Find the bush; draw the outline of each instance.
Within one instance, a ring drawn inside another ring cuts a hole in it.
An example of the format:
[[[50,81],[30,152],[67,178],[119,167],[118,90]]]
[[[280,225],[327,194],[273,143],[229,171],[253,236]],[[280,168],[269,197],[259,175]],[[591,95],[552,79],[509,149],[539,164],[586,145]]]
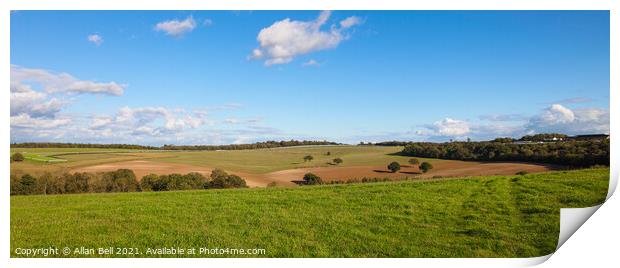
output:
[[[11,160],[15,162],[20,162],[25,160],[24,156],[21,153],[17,152],[15,153],[11,156]]]
[[[307,155],[303,157],[304,161],[304,162],[311,161],[315,158],[311,155]]]
[[[160,191],[181,190],[202,189],[206,188],[208,181],[207,177],[199,173],[194,172],[183,175],[179,174],[173,174],[163,175],[159,176],[155,174],[150,174],[143,177],[140,184],[142,191]]]
[[[529,173],[526,171],[520,171],[515,174],[517,175],[525,175]]]
[[[209,181],[207,188],[215,189],[236,188],[247,188],[246,181],[238,176],[233,174],[229,175],[224,171],[220,169],[216,169],[212,171],[211,177],[211,181]]]
[[[337,165],[341,164],[342,162],[343,164],[343,160],[340,158],[335,158],[334,160],[333,158],[333,163]]]
[[[155,174],[151,174],[143,176],[140,182],[141,190],[144,191],[160,191],[160,190],[156,185],[156,184],[159,180],[159,176]]]
[[[140,182],[137,181],[133,171],[126,169],[120,169],[115,171],[96,173],[66,173],[59,176],[53,176],[49,173],[44,173],[41,177],[37,178],[28,174],[20,176],[16,174],[11,174],[10,178],[11,188],[10,195],[55,194],[62,194],[96,192],[125,192],[183,190],[215,188],[240,188],[247,187],[245,180],[235,175],[230,175],[221,170],[214,170],[211,176],[217,179],[212,183],[205,176],[199,173],[177,174],[161,175],[151,174],[144,176]]]
[[[412,158],[410,159],[409,159],[408,163],[414,166],[417,165],[419,165],[420,162],[419,161],[417,158]]]
[[[134,192],[139,191],[140,185],[137,180],[135,175],[132,170],[126,169],[120,169],[116,171],[108,172],[104,173],[102,179],[105,186],[105,192]]]
[[[62,181],[64,181],[64,192],[71,193],[84,193],[89,192],[90,185],[89,182],[92,178],[92,174],[86,173],[77,173],[71,174],[67,173],[63,175]],[[51,175],[50,178],[51,180]]]
[[[304,183],[307,185],[312,185],[321,184],[323,183],[322,179],[318,176],[312,173],[306,173],[303,178]]]
[[[428,162],[424,162],[420,164],[419,169],[424,173],[426,173],[432,169],[433,169],[433,165]]]
[[[394,173],[400,170],[401,168],[400,164],[397,162],[392,162],[386,167],[393,173]]]
[[[26,195],[39,194],[41,193],[38,189],[37,179],[34,177],[28,174],[24,174],[18,179],[17,184],[15,187],[14,192],[19,195]]]

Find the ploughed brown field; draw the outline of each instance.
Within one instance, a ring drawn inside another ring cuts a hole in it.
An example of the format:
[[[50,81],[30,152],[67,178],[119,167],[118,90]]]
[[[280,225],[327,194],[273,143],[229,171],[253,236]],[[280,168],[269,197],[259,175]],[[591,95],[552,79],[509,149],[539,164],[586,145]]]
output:
[[[361,166],[342,166],[297,168],[265,173],[258,173],[238,172],[234,170],[226,170],[227,172],[238,175],[245,179],[249,187],[264,187],[273,182],[281,186],[293,186],[302,179],[304,174],[310,172],[320,176],[324,181],[345,180],[352,178],[375,177],[401,178],[410,177],[421,178],[467,176],[496,175],[513,175],[518,172],[523,171],[534,173],[562,169],[560,166],[544,164],[505,162],[499,163],[488,163],[445,160],[433,163],[434,169],[427,173],[421,173],[418,168],[405,165],[401,166],[401,171],[394,173],[388,171],[386,166],[375,166],[371,165]],[[148,160],[134,160],[110,163],[76,168],[71,171],[76,172],[96,172],[111,171],[119,169],[132,169],[139,179],[148,174],[156,174],[160,175],[176,173],[183,174],[194,172],[202,173],[208,176],[214,168],[177,163],[152,161]]]

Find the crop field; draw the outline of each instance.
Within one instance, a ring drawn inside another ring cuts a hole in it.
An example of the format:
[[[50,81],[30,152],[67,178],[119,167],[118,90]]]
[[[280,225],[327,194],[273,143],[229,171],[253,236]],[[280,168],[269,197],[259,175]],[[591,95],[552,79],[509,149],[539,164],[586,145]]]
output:
[[[14,248],[63,247],[77,248],[122,247],[137,248],[136,255],[108,255],[104,257],[171,257],[146,254],[147,248],[178,247],[260,248],[265,249],[265,255],[196,255],[196,257],[528,257],[545,255],[555,251],[559,230],[559,209],[566,207],[585,207],[600,204],[608,192],[609,168],[599,168],[523,175],[494,176],[337,185],[191,191],[31,196],[11,196],[11,256],[15,258]],[[97,255],[80,255],[71,253],[70,257],[101,257]]]
[[[251,187],[261,187],[273,183],[283,186],[295,186],[294,181],[299,180],[305,173],[310,172],[317,174],[328,181],[367,177],[407,178],[412,177],[427,178],[431,177],[497,175],[511,175],[520,171],[541,172],[563,168],[558,166],[528,163],[486,163],[420,158],[418,160],[430,162],[436,168],[428,173],[423,174],[416,168],[408,166],[407,161],[411,158],[395,154],[401,151],[403,147],[367,146],[300,146],[294,147],[248,150],[204,151],[121,150],[70,148],[55,149],[51,148],[13,148],[11,152],[20,152],[26,155],[38,155],[42,157],[52,158],[62,162],[46,162],[29,159],[25,161],[11,163],[11,172],[18,174],[28,173],[37,174],[44,172],[58,173],[67,172],[91,172],[110,171],[124,168],[133,170],[139,178],[150,173],[164,174],[198,172],[208,175],[214,168],[220,168],[240,176],[246,180]],[[386,165],[393,161],[401,163],[403,169],[394,173],[388,172]],[[335,158],[341,158],[344,162],[337,165],[331,162]],[[311,155],[314,159],[310,161],[303,161],[305,155]]]

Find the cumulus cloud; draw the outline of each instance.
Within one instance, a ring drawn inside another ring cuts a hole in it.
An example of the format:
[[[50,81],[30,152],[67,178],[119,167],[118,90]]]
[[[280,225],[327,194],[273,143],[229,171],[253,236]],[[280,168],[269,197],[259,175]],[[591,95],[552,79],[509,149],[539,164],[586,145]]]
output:
[[[423,128],[416,131],[417,138],[436,140],[444,140],[447,138],[460,138],[469,137],[479,140],[484,140],[502,136],[519,137],[527,134],[544,133],[562,133],[570,135],[608,133],[610,129],[610,115],[609,110],[605,109],[591,108],[583,108],[571,109],[559,104],[553,104],[534,116],[529,117],[525,117],[521,115],[512,115],[480,116],[481,119],[495,122],[491,124],[486,124],[479,122],[469,122],[450,118],[446,118],[429,125],[424,125]],[[509,124],[503,123],[503,121],[510,122]]]
[[[289,63],[297,56],[310,53],[316,51],[330,49],[337,47],[343,40],[347,39],[347,35],[342,32],[358,24],[360,20],[356,17],[350,17],[345,19],[340,22],[340,27],[333,25],[327,30],[321,30],[321,27],[327,22],[331,15],[331,11],[322,11],[314,21],[298,21],[288,18],[274,23],[270,26],[261,30],[256,38],[260,46],[252,51],[250,59],[265,59],[265,66]]]
[[[119,95],[123,93],[124,85],[119,85],[113,82],[107,83],[99,83],[88,81],[80,80],[66,73],[53,73],[49,71],[41,69],[32,69],[11,65],[10,94],[10,103],[11,127],[12,135],[17,131],[23,134],[33,133],[39,136],[49,137],[51,132],[56,128],[63,127],[73,121],[72,118],[62,117],[61,112],[70,102],[62,98],[63,94],[80,93],[88,93],[114,95]],[[35,86],[43,89],[43,91],[35,89]]]
[[[38,118],[34,118],[27,114],[23,113],[18,115],[10,117],[10,123],[12,128],[27,128],[44,129],[48,129],[55,128],[69,124],[72,121],[69,119],[60,119]]]
[[[21,114],[27,114],[34,117],[53,117],[65,106],[66,102],[53,98],[49,99],[46,93],[34,91],[30,86],[21,84],[18,82],[12,82],[10,88],[10,106],[11,116],[15,116]]]
[[[130,132],[131,134],[155,136],[183,131],[188,128],[196,128],[204,124],[204,119],[192,115],[182,110],[173,109],[169,109],[161,107],[149,107],[137,108],[123,107],[113,116],[102,116],[93,118],[89,129],[98,130],[107,130],[119,132]]]
[[[580,108],[572,110],[559,104],[553,104],[538,115],[531,118],[527,123],[525,127],[527,131],[536,133],[555,132],[575,134],[609,133],[610,127],[610,117],[609,110],[593,108]]]
[[[196,21],[190,16],[184,20],[180,21],[176,19],[162,22],[155,24],[155,31],[162,31],[171,36],[178,37],[182,36],[186,33],[191,32],[196,26]]]
[[[466,135],[470,133],[470,126],[467,122],[450,118],[446,118],[435,122],[431,125],[428,128],[434,131],[437,135],[454,137]]]
[[[88,35],[87,39],[88,41],[93,43],[97,46],[99,46],[104,42],[103,37],[97,34],[91,34],[93,35]]]
[[[11,81],[17,81],[22,84],[29,83],[36,83],[43,87],[46,92],[51,93],[55,93],[59,92],[66,93],[86,93],[112,95],[122,95],[127,85],[114,82],[103,83],[86,80],[80,80],[67,73],[56,73],[43,69],[34,69],[11,65]]]

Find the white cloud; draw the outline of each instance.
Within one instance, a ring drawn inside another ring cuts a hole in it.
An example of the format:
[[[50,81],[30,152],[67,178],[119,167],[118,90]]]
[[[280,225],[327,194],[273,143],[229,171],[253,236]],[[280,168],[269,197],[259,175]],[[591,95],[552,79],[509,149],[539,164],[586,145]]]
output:
[[[362,22],[360,18],[355,16],[352,16],[340,21],[340,26],[345,29],[361,24],[361,22]]]
[[[463,136],[470,133],[470,126],[467,122],[450,118],[446,118],[439,121],[434,122],[429,128],[433,130],[437,134],[443,136],[447,136],[454,137]]]
[[[98,94],[115,95],[117,96],[122,95],[127,85],[114,82],[103,83],[78,79],[67,73],[55,73],[42,69],[34,69],[19,67],[21,66],[11,65],[11,80],[22,84],[35,82],[40,85],[49,93],[63,92],[64,93],[87,93]]]
[[[317,67],[321,65],[316,61],[317,60],[311,59],[307,61],[302,64],[302,66],[307,67]]]
[[[62,108],[63,103],[54,98],[55,99],[48,100],[45,93],[35,91],[28,85],[24,85],[16,81],[12,81],[10,87],[10,107],[11,115],[13,116],[25,113],[38,117],[39,116],[52,116]]]
[[[164,31],[168,35],[176,37],[179,37],[183,35],[188,32],[191,32],[196,26],[196,22],[191,15],[189,17],[182,21],[175,19],[162,22],[156,24],[155,29],[157,31]]]
[[[558,124],[567,123],[571,122],[575,120],[575,116],[573,112],[569,109],[559,104],[552,104],[548,109],[544,110],[542,114],[533,119],[534,120],[546,125],[553,124]]]
[[[260,47],[253,50],[250,59],[260,59],[265,58],[265,65],[283,64],[291,62],[296,56],[310,53],[316,51],[334,48],[342,41],[348,37],[342,31],[359,23],[356,18],[350,17],[340,22],[341,28],[332,25],[329,30],[322,31],[320,28],[326,23],[331,15],[331,11],[322,11],[316,20],[310,21],[296,21],[289,18],[275,22],[270,26],[261,30],[257,37]]]
[[[501,136],[520,137],[527,134],[544,133],[561,133],[569,135],[609,133],[610,127],[610,115],[608,109],[584,108],[570,109],[559,104],[553,104],[535,116],[529,117],[525,117],[520,115],[488,116],[481,116],[481,120],[512,122],[509,124],[495,123],[491,124],[485,124],[454,119],[450,118],[446,118],[429,125],[424,125],[423,128],[416,131],[417,138],[436,140],[444,140],[447,138],[453,138],[462,139],[466,137],[470,137],[476,140],[486,140]]]
[[[10,117],[10,121],[11,127],[23,128],[44,129],[48,129],[55,128],[69,124],[71,121],[70,119],[38,118],[34,118],[29,116],[28,114],[23,113],[18,115]]]
[[[161,107],[151,107],[135,108],[123,107],[117,112],[115,116],[111,117],[102,116],[93,118],[89,129],[98,130],[104,130],[108,129],[112,131],[123,132],[129,131],[134,134],[149,135],[154,136],[182,131],[189,128],[194,129],[204,124],[204,120],[199,117],[191,115],[182,110],[176,109],[168,109]]]
[[[203,24],[205,26],[210,26],[214,23],[213,22],[212,20],[207,18],[208,19],[204,19]]]
[[[593,108],[580,108],[572,110],[559,104],[553,104],[538,115],[531,118],[526,125],[525,128],[528,132],[533,133],[558,132],[572,135],[577,134],[609,133],[610,127],[610,117],[609,110]]]
[[[104,42],[103,37],[97,34],[92,34],[87,37],[87,40],[99,46]]]

